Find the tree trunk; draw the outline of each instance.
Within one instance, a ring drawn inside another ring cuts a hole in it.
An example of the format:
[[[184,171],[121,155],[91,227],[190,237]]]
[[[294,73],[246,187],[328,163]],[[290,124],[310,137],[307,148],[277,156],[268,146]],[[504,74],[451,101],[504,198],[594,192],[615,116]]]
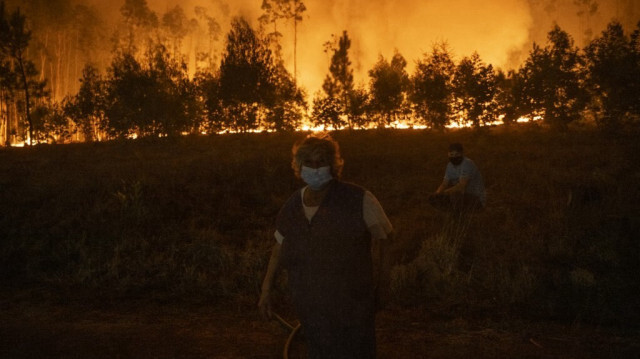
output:
[[[31,117],[30,112],[30,96],[28,82],[26,72],[24,65],[24,61],[21,54],[17,58],[20,71],[22,76],[22,80],[24,88],[25,104],[25,109],[27,122],[29,129],[28,128],[29,134],[29,145],[32,145],[34,140],[33,131],[33,126]]]
[[[294,85],[297,89],[297,0],[295,0],[294,3],[294,56],[294,72],[293,76],[294,80]]]
[[[3,88],[0,88],[0,143],[4,144],[5,146],[9,146],[8,136],[9,132],[7,128],[8,128],[8,109],[5,111],[3,116],[3,106],[7,106],[4,102],[4,94],[5,92]]]
[[[41,56],[40,54],[41,62],[40,81],[43,81],[46,77],[45,70],[46,72],[46,62],[47,58],[46,51],[41,51]],[[49,34],[48,32],[45,33],[44,42],[44,49],[48,49],[48,44]]]

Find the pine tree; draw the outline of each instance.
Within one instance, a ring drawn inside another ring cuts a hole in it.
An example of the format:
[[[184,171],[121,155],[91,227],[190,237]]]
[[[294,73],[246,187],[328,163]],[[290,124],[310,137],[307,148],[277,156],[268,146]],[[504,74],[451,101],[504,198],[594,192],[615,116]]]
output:
[[[354,82],[353,71],[348,51],[351,45],[351,40],[345,30],[338,40],[337,44],[329,43],[325,44],[326,51],[332,53],[329,72],[325,78],[322,87],[324,93],[321,98],[314,101],[314,104],[320,105],[318,109],[314,108],[314,112],[317,124],[325,124],[322,119],[331,119],[331,125],[337,128],[347,125],[352,128],[353,126],[349,118],[345,122],[342,118],[343,116],[348,117],[350,95],[353,90]],[[330,115],[321,115],[324,110],[330,111]]]

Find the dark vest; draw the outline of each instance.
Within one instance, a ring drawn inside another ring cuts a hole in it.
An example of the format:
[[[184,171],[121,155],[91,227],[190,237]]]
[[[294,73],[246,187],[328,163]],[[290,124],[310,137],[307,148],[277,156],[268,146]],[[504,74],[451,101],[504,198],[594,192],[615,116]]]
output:
[[[288,274],[289,286],[298,315],[302,321],[328,320],[334,322],[368,320],[374,312],[371,248],[371,238],[363,218],[363,203],[364,189],[352,184],[334,181],[310,224],[304,214],[300,191],[296,191],[281,209],[277,219],[277,229],[284,237],[281,254],[282,263]]]

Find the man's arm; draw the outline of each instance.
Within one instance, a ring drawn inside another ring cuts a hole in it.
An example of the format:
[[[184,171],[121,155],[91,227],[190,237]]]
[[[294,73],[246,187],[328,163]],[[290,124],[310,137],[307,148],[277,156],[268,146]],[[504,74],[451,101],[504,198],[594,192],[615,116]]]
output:
[[[449,180],[445,178],[440,185],[436,191],[436,193],[441,193],[445,191],[449,186]]]
[[[275,243],[272,249],[267,271],[261,287],[261,296],[258,305],[260,312],[264,318],[271,319],[272,315],[271,300],[271,292],[280,261],[281,243]]]
[[[464,193],[469,182],[469,177],[461,177],[458,183],[455,185],[449,188],[444,191],[446,193]]]

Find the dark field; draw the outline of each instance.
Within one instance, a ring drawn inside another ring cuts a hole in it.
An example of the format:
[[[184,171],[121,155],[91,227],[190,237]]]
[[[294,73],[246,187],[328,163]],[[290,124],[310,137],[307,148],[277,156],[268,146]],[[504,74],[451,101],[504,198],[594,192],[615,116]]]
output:
[[[0,357],[13,358],[205,358],[278,358],[288,333],[275,323],[260,322],[255,308],[272,241],[273,223],[281,204],[299,185],[290,168],[290,147],[303,134],[256,134],[0,149]],[[636,298],[640,288],[640,165],[636,158],[640,148],[636,135],[608,136],[589,131],[554,133],[535,127],[440,133],[423,131],[363,131],[335,133],[345,159],[344,179],[364,186],[377,196],[395,227],[396,237],[389,254],[394,264],[385,308],[379,313],[378,342],[380,358],[521,358],[635,358],[640,356],[640,301]],[[430,208],[425,199],[442,180],[448,142],[460,141],[483,174],[488,193],[487,209],[462,222]],[[280,284],[281,313],[289,314],[284,278]]]

